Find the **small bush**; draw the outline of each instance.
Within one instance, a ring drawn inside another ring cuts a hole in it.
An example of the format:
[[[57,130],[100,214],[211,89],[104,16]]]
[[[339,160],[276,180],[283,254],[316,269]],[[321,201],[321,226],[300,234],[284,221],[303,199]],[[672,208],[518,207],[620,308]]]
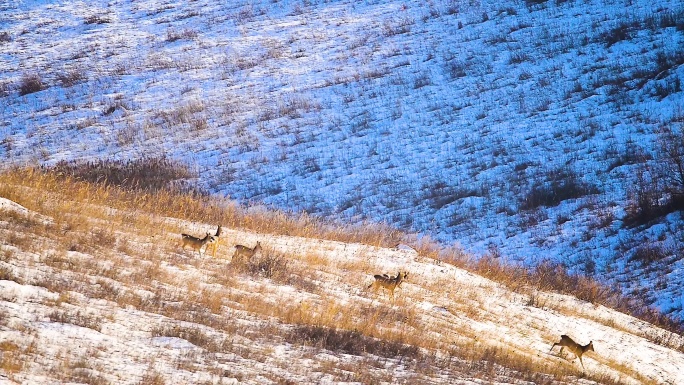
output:
[[[509,59],[509,63],[512,64],[520,64],[524,62],[531,61],[530,57],[527,53],[519,51],[514,51],[511,55]]]
[[[560,204],[563,200],[576,199],[591,194],[595,194],[599,192],[597,187],[581,180],[575,171],[565,168],[559,168],[546,173],[544,180],[540,178],[535,180],[529,191],[523,198],[520,204],[520,208],[524,210],[534,209],[541,206],[552,207]]]
[[[286,280],[290,276],[288,268],[288,260],[280,255],[258,253],[247,261],[238,265],[239,269],[255,277],[262,277],[277,280]]]
[[[438,210],[446,206],[464,198],[481,196],[480,192],[472,188],[467,188],[447,185],[447,183],[440,181],[430,186],[424,186],[425,195],[423,199],[428,203],[431,208]]]
[[[85,19],[85,24],[103,24],[110,23],[110,19],[109,18],[98,15],[91,15]]]
[[[672,253],[663,247],[659,245],[653,244],[647,244],[645,245],[638,246],[630,257],[628,261],[635,261],[640,263],[643,265],[649,265],[656,262],[660,261],[668,257]]]
[[[678,211],[684,211],[684,127],[678,126],[676,127],[664,127],[659,131],[656,146],[656,155],[653,163],[639,166],[635,169],[636,181],[631,182],[626,188],[628,196],[628,203],[625,208],[626,214],[624,220],[626,226],[636,226],[645,224],[670,213]]]
[[[186,29],[179,31],[173,28],[169,28],[167,31],[167,42],[173,42],[179,40],[191,40],[196,39],[198,35],[197,31],[190,29]]]
[[[432,84],[432,81],[428,73],[423,73],[419,75],[414,79],[414,86],[413,84],[414,89],[419,89]]]
[[[667,10],[667,11],[657,14],[652,15],[645,18],[645,25],[653,31],[658,31],[656,30],[674,27],[680,31],[684,31],[684,11],[681,10],[677,11]]]
[[[31,74],[24,74],[20,82],[20,95],[26,95],[37,92],[41,91],[47,87],[43,83],[42,78],[37,74],[33,73]]]
[[[461,62],[453,61],[449,61],[445,66],[445,70],[449,77],[453,80],[467,76],[466,68],[467,68],[465,63]]]
[[[627,203],[623,220],[624,225],[628,227],[640,226],[651,222],[670,213],[678,211],[684,211],[684,195],[680,181],[684,172],[678,176],[676,169],[678,164],[684,164],[684,156],[679,155],[670,158],[662,157],[658,159],[659,164],[652,168],[644,166],[636,170],[636,179],[627,186]]]
[[[78,83],[86,78],[82,71],[76,70],[68,70],[57,75],[57,79],[63,87],[71,87]]]
[[[0,32],[0,43],[9,42],[11,42],[11,36],[8,32],[4,31],[2,32]]]
[[[614,27],[610,30],[599,35],[599,37],[606,45],[606,47],[610,47],[618,42],[627,40],[631,39],[635,29],[639,25],[633,21],[626,21]]]
[[[384,22],[383,27],[383,34],[385,37],[389,37],[397,35],[409,33],[411,30],[411,26],[416,22],[408,17],[403,19],[395,20],[388,20]]]

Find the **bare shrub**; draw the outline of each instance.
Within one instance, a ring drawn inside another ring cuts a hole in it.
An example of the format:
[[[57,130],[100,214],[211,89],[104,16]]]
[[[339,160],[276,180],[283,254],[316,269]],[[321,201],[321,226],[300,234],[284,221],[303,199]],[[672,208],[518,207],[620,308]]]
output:
[[[445,71],[452,80],[462,78],[467,76],[466,68],[467,70],[468,66],[463,62],[452,60],[445,64]]]
[[[93,243],[99,247],[107,249],[113,249],[115,245],[116,241],[116,237],[114,233],[110,230],[102,229],[103,228],[92,229],[90,238]]]
[[[663,260],[673,253],[662,246],[657,244],[644,244],[646,245],[641,245],[636,248],[630,257],[628,261],[635,261],[640,263],[643,265],[649,265],[659,261]]]
[[[167,36],[166,41],[173,42],[179,40],[192,40],[197,38],[198,34],[195,30],[187,28],[179,31],[174,28],[167,28]]]
[[[576,172],[566,167],[550,170],[544,174],[536,176],[530,189],[523,197],[519,207],[524,210],[528,210],[543,206],[551,207],[560,204],[563,200],[576,199],[591,194],[595,194],[599,192],[597,187],[587,182],[582,181]]]
[[[301,117],[302,113],[309,112],[322,109],[321,108],[320,104],[308,98],[297,95],[291,95],[284,98],[278,102],[277,111],[277,116],[282,117],[287,117],[294,119]]]
[[[668,10],[666,9],[662,12],[651,15],[646,16],[644,22],[646,26],[653,31],[658,31],[656,30],[674,27],[679,31],[684,31],[684,10]]]
[[[11,81],[6,80],[4,81],[0,81],[0,97],[4,97],[9,96],[13,88],[13,85]]]
[[[85,74],[81,70],[71,69],[57,74],[57,79],[63,87],[71,87],[75,85],[86,78]]]
[[[87,17],[86,18],[84,22],[84,23],[89,25],[92,24],[104,24],[109,23],[112,21],[108,18],[100,15],[92,15]]]
[[[610,30],[599,35],[599,39],[605,43],[606,47],[610,47],[615,44],[622,41],[631,39],[636,30],[639,25],[635,21],[631,20],[626,20],[621,22],[612,28]]]
[[[430,207],[438,210],[461,199],[480,196],[480,192],[472,188],[467,188],[459,186],[450,185],[446,182],[442,181],[438,181],[429,185],[425,185],[423,190],[425,194],[423,199],[427,201]]]
[[[102,318],[79,311],[73,312],[74,311],[55,310],[48,316],[52,322],[57,322],[66,324],[70,324],[87,328],[98,331],[101,331],[102,322]]]
[[[180,105],[170,110],[160,112],[159,117],[166,126],[171,127],[183,124],[187,124],[191,125],[196,118],[197,114],[204,112],[206,108],[203,102],[199,100],[193,100]]]
[[[636,179],[626,186],[628,202],[625,208],[626,214],[623,220],[626,226],[637,226],[649,223],[658,218],[673,212],[684,210],[684,126],[679,125],[674,127],[664,127],[659,131],[655,145],[656,155],[652,162],[639,164],[634,172]]]
[[[256,277],[262,277],[277,280],[287,279],[290,273],[288,267],[288,260],[281,255],[274,255],[270,253],[257,253],[257,254],[240,266],[239,268],[249,274]]]
[[[676,127],[666,126],[661,129],[658,134],[657,145],[658,155],[656,159],[658,162],[658,175],[666,181],[665,192],[670,194],[673,199],[684,198],[684,125],[679,125]]]
[[[634,180],[626,187],[627,195],[627,204],[625,208],[625,215],[622,222],[629,227],[642,225],[650,222],[660,217],[668,212],[667,207],[662,199],[664,193],[662,185],[662,179],[658,178],[649,167],[644,165],[636,168],[636,180]]]
[[[22,96],[41,91],[45,89],[46,87],[43,82],[42,78],[39,74],[33,73],[27,73],[22,76],[20,82],[19,91]]]
[[[414,79],[414,83],[413,85],[414,89],[419,89],[432,84],[432,81],[429,74],[427,73],[421,73]]]
[[[528,61],[532,61],[529,55],[523,51],[514,51],[509,58],[509,63],[512,64],[520,64]]]
[[[388,37],[411,32],[411,27],[415,22],[413,19],[407,18],[396,20],[388,20],[384,22],[383,27],[383,36]]]

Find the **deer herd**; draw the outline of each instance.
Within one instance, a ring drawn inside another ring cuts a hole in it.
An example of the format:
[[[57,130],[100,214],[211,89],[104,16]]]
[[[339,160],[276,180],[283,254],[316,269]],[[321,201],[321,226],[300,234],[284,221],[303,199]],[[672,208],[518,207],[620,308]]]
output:
[[[205,254],[210,247],[214,258],[221,239],[222,228],[220,224],[214,236],[207,231],[202,239],[185,233],[181,234],[181,246],[184,250],[188,245],[202,256],[202,248]],[[373,275],[374,281],[366,288],[374,290],[376,294],[379,289],[387,290],[389,293],[389,297],[394,303],[394,292],[402,283],[408,279],[409,272],[405,271],[399,271],[396,276],[392,276],[385,274],[377,275]],[[583,369],[582,355],[588,351],[594,351],[593,343],[591,340],[587,345],[582,345],[576,342],[567,335],[561,335],[560,341],[555,343],[551,346],[550,352],[557,346],[561,347],[559,356],[562,357],[563,349],[566,348],[578,358]],[[248,263],[262,248],[261,244],[258,240],[253,248],[239,244],[234,245],[234,252],[232,256],[233,263]]]

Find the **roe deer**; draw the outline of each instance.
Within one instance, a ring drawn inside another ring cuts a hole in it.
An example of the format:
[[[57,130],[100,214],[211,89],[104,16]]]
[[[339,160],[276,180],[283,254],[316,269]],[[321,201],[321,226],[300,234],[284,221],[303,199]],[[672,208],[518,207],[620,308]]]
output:
[[[566,335],[561,335],[561,340],[558,342],[553,344],[549,352],[556,346],[561,346],[560,354],[562,354],[563,348],[566,347],[573,353],[578,357],[583,369],[584,369],[582,360],[582,356],[585,352],[590,351],[594,351],[593,342],[591,341],[586,345],[581,345],[575,342],[573,339]]]
[[[193,249],[198,251],[201,257],[202,253],[201,249],[208,243],[213,242],[214,238],[207,232],[205,237],[201,239],[188,234],[182,234],[182,248],[185,249],[188,244]]]
[[[222,230],[221,224],[220,226],[219,224],[216,233],[213,237],[213,239],[210,243],[208,247],[208,248],[211,247],[212,251],[212,257],[216,258],[215,257],[215,254],[217,250],[220,241],[220,237]]]
[[[255,248],[250,248],[246,246],[240,245],[235,245],[235,251],[232,258],[236,261],[240,260],[241,257],[246,257],[248,262],[262,247],[258,240]]]
[[[391,299],[394,300],[394,291],[404,280],[408,279],[408,272],[403,272],[399,271],[396,277],[391,277],[386,274],[380,275],[374,275],[375,280],[372,284],[368,286],[368,290],[372,288],[377,292],[378,289],[381,288],[389,290]]]

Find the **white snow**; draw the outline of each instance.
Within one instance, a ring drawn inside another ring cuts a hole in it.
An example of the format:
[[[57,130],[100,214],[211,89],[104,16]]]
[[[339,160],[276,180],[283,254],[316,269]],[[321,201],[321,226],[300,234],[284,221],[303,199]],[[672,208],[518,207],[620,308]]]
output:
[[[570,296],[544,292],[514,292],[500,284],[454,266],[399,249],[278,235],[257,234],[226,227],[217,260],[207,256],[198,260],[196,254],[171,247],[159,255],[122,256],[112,252],[64,253],[70,263],[50,264],[51,249],[60,245],[46,243],[38,263],[30,251],[15,250],[0,262],[0,269],[22,272],[10,280],[0,280],[0,340],[19,346],[24,358],[30,357],[21,371],[0,373],[3,383],[28,383],[81,382],[85,377],[108,383],[134,384],[153,376],[191,383],[272,383],[275,375],[301,383],[346,383],[319,366],[327,362],[330,368],[357,368],[370,358],[301,346],[283,341],[283,332],[297,326],[285,324],[285,319],[245,310],[250,298],[260,298],[278,307],[291,308],[322,317],[345,317],[343,309],[369,305],[384,308],[387,314],[404,314],[396,322],[382,323],[385,331],[417,328],[425,337],[440,341],[443,350],[451,346],[487,346],[521,354],[539,365],[555,365],[579,370],[578,361],[567,354],[564,359],[548,349],[565,333],[584,345],[592,340],[595,350],[584,355],[585,374],[630,384],[651,383],[683,383],[684,338],[605,307],[584,302]],[[246,240],[260,240],[267,252],[287,257],[290,274],[301,274],[307,269],[315,269],[312,286],[295,286],[229,270],[232,244]],[[376,295],[365,289],[374,272],[391,273],[398,269],[410,271],[409,279],[396,292],[392,303],[383,292]],[[430,383],[506,383],[505,377],[475,380],[478,370],[464,371],[447,366],[420,374],[430,378]],[[376,370],[400,383],[419,378],[412,367],[389,358]],[[225,297],[209,318],[200,315],[203,310],[197,295]],[[114,276],[106,270],[86,270],[84,263],[94,259],[114,262],[120,272]],[[133,286],[127,278],[141,273],[156,259],[159,272]],[[69,279],[73,289],[59,293],[48,290],[41,281],[58,282]],[[211,224],[162,219],[187,228],[213,228]],[[121,230],[121,236],[134,243],[133,228]],[[107,288],[104,299],[93,296],[98,286]],[[119,302],[129,292],[141,302]],[[232,271],[231,281],[216,281],[228,271]],[[171,294],[177,301],[171,303],[158,297]],[[258,331],[266,328],[271,331],[266,338]],[[2,231],[12,231],[8,224]]]
[[[61,160],[124,159],[163,155],[188,163],[209,191],[237,199],[358,222],[367,219],[382,221],[449,243],[457,243],[477,254],[497,251],[513,262],[557,261],[578,272],[593,264],[594,276],[627,292],[646,288],[649,299],[661,310],[683,317],[682,213],[672,213],[652,226],[628,228],[623,223],[630,190],[636,185],[639,166],[658,153],[656,132],[663,126],[682,127],[682,91],[675,88],[684,75],[681,59],[684,37],[678,26],[660,27],[657,18],[684,15],[681,1],[613,0],[527,2],[518,0],[461,2],[381,1],[193,1],[121,0],[65,1],[22,0],[0,3],[0,156],[3,166],[53,164]],[[421,313],[421,325],[442,324],[430,332],[458,336],[458,328],[507,337],[501,343],[538,352],[542,360],[555,360],[543,351],[556,336],[567,332],[582,341],[596,340],[597,352],[584,360],[588,370],[625,367],[625,382],[683,383],[680,353],[646,341],[661,332],[623,315],[557,295],[540,294],[541,301],[564,304],[566,312],[526,305],[526,300],[468,272],[422,260],[405,244],[389,250],[279,236],[264,241],[271,249],[330,256],[330,266],[339,268],[360,261],[388,273],[410,267],[412,279],[401,291]],[[19,267],[2,265],[26,284],[1,280],[8,324],[38,322],[32,332],[40,339],[60,347],[61,332],[69,335],[69,343],[99,346],[103,334],[116,331],[100,362],[108,382],[133,382],[151,367],[122,353],[129,347],[141,358],[162,354],[158,370],[189,382],[210,380],[173,372],[173,360],[192,353],[177,348],[172,336],[170,345],[151,346],[154,337],[139,332],[151,318],[130,308],[110,312],[111,303],[90,297],[86,302],[101,312],[100,330],[43,324],[56,294],[34,285],[41,275],[27,262]],[[563,171],[570,171],[599,192],[530,210],[519,209],[536,182]],[[437,275],[448,293],[470,296],[476,309],[497,319],[522,319],[520,323],[473,322],[459,315],[464,308],[420,286]],[[639,246],[653,244],[670,253],[661,265],[643,266],[629,259]],[[8,225],[4,212],[51,224],[53,219],[0,197],[0,225]],[[208,279],[204,272],[163,260],[160,266],[181,282]],[[345,282],[327,295],[348,303],[364,296],[358,272],[353,283]],[[263,290],[282,293],[285,304],[321,298],[280,285]],[[218,367],[268,367],[255,358],[218,358]],[[34,73],[41,77],[45,89],[21,96],[20,86]],[[36,263],[36,255],[3,243],[1,251]],[[228,235],[251,245],[264,236],[228,229]],[[295,362],[306,362],[305,352],[288,350]],[[150,288],[132,288],[138,297],[149,299]],[[670,60],[668,71],[655,72],[656,66]],[[80,261],[78,252],[67,252],[65,259]],[[49,382],[38,374],[28,382]],[[105,272],[116,263],[103,261]],[[622,29],[626,36],[612,42]],[[321,374],[320,383],[332,381]]]

